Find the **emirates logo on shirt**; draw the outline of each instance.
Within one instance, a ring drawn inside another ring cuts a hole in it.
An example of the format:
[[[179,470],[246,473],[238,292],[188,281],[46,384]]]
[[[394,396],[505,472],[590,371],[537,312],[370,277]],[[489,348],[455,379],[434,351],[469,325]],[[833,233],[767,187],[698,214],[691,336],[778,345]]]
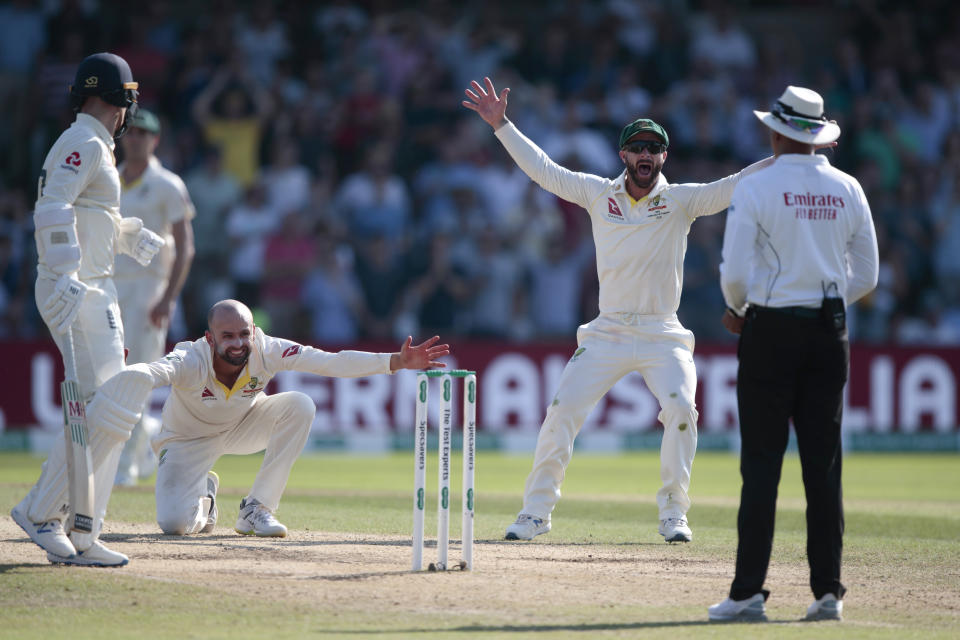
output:
[[[201,395],[201,400],[204,401],[211,400],[215,400],[215,396],[209,388],[205,387]]]
[[[616,217],[623,219],[624,217],[619,207],[614,198],[610,197],[608,200],[608,211],[611,216]]]
[[[291,346],[284,350],[281,357],[284,358],[295,355],[299,353],[301,349],[301,345],[297,344]]]

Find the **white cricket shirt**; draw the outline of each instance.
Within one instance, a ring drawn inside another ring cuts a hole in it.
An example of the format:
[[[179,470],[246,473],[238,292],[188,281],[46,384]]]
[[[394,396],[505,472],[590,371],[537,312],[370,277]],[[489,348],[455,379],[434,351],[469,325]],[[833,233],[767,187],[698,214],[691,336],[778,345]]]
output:
[[[186,188],[179,176],[163,167],[157,157],[151,157],[143,174],[130,184],[122,183],[120,207],[123,217],[139,217],[146,227],[164,238],[166,243],[146,267],[127,255],[116,255],[114,279],[150,277],[166,281],[172,268],[175,251],[175,243],[172,234],[172,225],[184,219],[189,220],[195,216],[195,210]],[[118,169],[122,180],[124,164]]]
[[[830,297],[843,297],[847,305],[853,303],[875,287],[878,279],[878,250],[875,229],[865,194],[855,178],[831,166],[824,155],[783,154],[772,165],[742,180],[736,188],[728,211],[722,252],[721,285],[727,305],[741,316],[748,304],[771,307],[799,306],[821,307],[825,287],[837,283]]]
[[[235,427],[258,401],[267,385],[279,371],[291,370],[335,377],[359,377],[390,372],[390,353],[372,353],[355,351],[327,352],[291,341],[267,336],[258,327],[251,343],[251,352],[245,369],[230,390],[217,380],[213,368],[211,347],[204,338],[189,342],[181,342],[165,357],[148,365],[155,387],[171,385],[171,392],[162,411],[163,430],[184,437],[201,437],[219,434]]]
[[[496,130],[495,134],[519,167],[544,189],[585,209],[590,215],[595,246],[599,284],[599,308],[602,314],[623,312],[647,315],[676,314],[680,299],[683,276],[683,263],[690,226],[696,217],[718,213],[728,206],[735,186],[742,177],[766,165],[769,160],[756,163],[738,173],[708,184],[669,184],[662,174],[653,190],[639,201],[634,201],[625,189],[626,171],[613,180],[586,173],[573,172],[557,164],[510,122]]]
[[[113,273],[117,228],[120,218],[120,182],[113,152],[115,144],[113,138],[102,123],[88,114],[80,113],[68,129],[61,134],[46,156],[40,178],[37,205],[48,204],[72,206],[76,217],[77,238],[81,249],[81,261],[78,276],[80,280],[109,276]],[[37,276],[56,280],[59,276],[46,266],[41,250]],[[37,232],[38,249],[43,239]]]

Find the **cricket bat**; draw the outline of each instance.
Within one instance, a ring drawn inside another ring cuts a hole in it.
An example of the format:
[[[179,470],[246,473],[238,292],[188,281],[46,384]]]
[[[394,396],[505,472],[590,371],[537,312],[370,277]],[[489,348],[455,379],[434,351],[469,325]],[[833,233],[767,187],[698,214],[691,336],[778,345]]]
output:
[[[64,351],[65,379],[61,384],[61,401],[63,406],[69,493],[69,505],[71,513],[67,521],[71,539],[78,551],[84,551],[90,547],[93,541],[94,486],[92,457],[89,448],[89,438],[84,402],[77,380],[72,328],[68,328],[65,337]]]

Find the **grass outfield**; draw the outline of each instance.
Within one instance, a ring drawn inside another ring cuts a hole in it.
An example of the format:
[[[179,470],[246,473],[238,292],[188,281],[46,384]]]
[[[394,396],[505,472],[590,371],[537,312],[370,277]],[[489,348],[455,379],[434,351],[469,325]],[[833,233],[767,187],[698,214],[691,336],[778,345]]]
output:
[[[367,457],[342,454],[304,455],[294,468],[278,516],[290,528],[292,541],[264,541],[234,536],[230,530],[239,500],[252,481],[261,458],[226,456],[215,467],[221,478],[221,519],[214,537],[160,537],[154,524],[152,483],[113,492],[106,543],[131,555],[131,566],[116,571],[52,567],[6,515],[38,476],[41,460],[24,454],[0,453],[0,520],[5,520],[0,541],[0,636],[8,639],[60,635],[103,638],[494,637],[674,637],[678,634],[715,638],[955,638],[960,627],[960,455],[855,454],[844,461],[846,524],[843,579],[849,590],[843,624],[795,622],[812,598],[806,586],[804,502],[797,457],[787,456],[781,486],[768,609],[773,625],[706,625],[706,606],[723,598],[732,576],[739,483],[737,457],[725,453],[701,452],[694,463],[690,520],[695,542],[688,545],[665,545],[656,532],[657,455],[649,452],[612,456],[575,454],[550,533],[531,543],[503,543],[503,529],[515,516],[531,458],[480,451],[477,466],[476,568],[472,573],[416,574],[408,573],[413,461],[411,454]],[[193,557],[216,564],[218,556],[241,565],[232,573],[180,579],[162,571],[171,562],[182,562],[187,577]],[[126,544],[176,546],[155,568]],[[459,458],[453,461],[451,537],[459,540]],[[359,557],[337,556],[337,564],[311,564],[340,552],[359,534]],[[263,555],[282,548],[288,573],[278,576]],[[427,536],[433,540],[436,493],[428,491]],[[375,570],[365,561],[364,549],[386,555]],[[428,459],[428,488],[435,488],[436,454]],[[519,583],[518,572],[536,577],[541,567],[556,567],[529,583]],[[356,606],[334,599],[355,591]],[[585,589],[569,602],[563,594]],[[126,535],[125,526],[143,533]]]

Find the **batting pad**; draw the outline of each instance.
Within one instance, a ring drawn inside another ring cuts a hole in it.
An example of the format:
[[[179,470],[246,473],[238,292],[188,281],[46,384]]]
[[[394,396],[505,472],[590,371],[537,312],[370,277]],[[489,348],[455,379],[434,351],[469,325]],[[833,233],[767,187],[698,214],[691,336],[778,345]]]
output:
[[[122,371],[103,384],[87,407],[86,413],[90,441],[89,445],[94,469],[95,501],[95,535],[99,532],[113,486],[122,449],[134,426],[140,418],[143,407],[153,387],[153,379],[146,365],[136,364]],[[28,516],[32,522],[43,522],[54,519],[63,519],[68,511],[68,482],[64,440],[59,438],[54,444],[48,459],[44,464],[40,479],[32,490]]]

